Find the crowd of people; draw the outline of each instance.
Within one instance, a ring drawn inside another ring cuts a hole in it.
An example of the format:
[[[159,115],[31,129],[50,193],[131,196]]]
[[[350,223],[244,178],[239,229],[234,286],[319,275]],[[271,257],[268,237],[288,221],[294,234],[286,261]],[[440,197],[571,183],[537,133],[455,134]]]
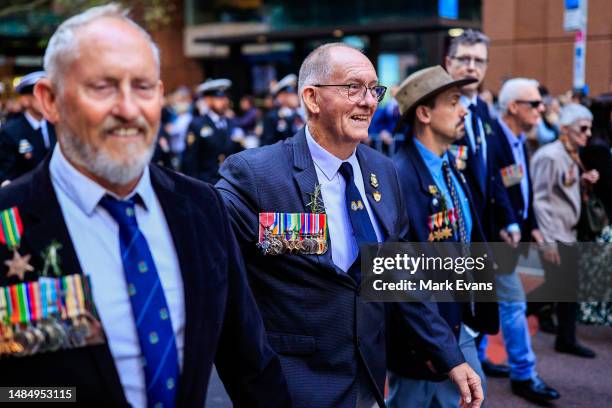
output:
[[[596,353],[576,339],[576,321],[609,324],[611,314],[606,302],[577,303],[580,271],[593,269],[578,255],[577,241],[611,241],[612,198],[611,115],[612,98],[552,97],[534,78],[507,79],[496,98],[481,88],[489,63],[488,37],[473,29],[453,38],[443,65],[420,69],[392,88],[386,105],[381,104],[388,88],[380,84],[375,68],[362,52],[344,43],[329,43],[312,50],[298,71],[271,85],[269,97],[242,96],[236,111],[230,105],[231,80],[209,79],[192,90],[185,86],[163,96],[158,49],[147,33],[114,4],[92,8],[63,22],[48,42],[43,71],[24,76],[14,91],[18,96],[5,105],[0,133],[1,258],[10,271],[0,275],[1,368],[4,386],[76,386],[80,404],[145,407],[203,406],[213,362],[235,406],[257,407],[479,407],[487,397],[486,377],[509,377],[512,392],[527,400],[544,404],[562,396],[538,374],[526,315],[536,313],[543,328],[556,333],[556,351],[591,359]],[[511,254],[494,272],[498,302],[460,301],[434,303],[427,296],[411,302],[367,302],[361,297],[363,245],[386,242],[452,242],[468,248],[470,243],[505,243]],[[558,303],[540,303],[536,295],[525,293],[518,270],[519,243],[537,242],[547,284],[560,296]],[[495,364],[486,358],[487,336],[502,330],[508,364]],[[66,276],[84,275],[81,292],[67,289]],[[50,297],[42,288],[55,278],[63,290]],[[89,342],[96,327],[103,331],[103,341]]]

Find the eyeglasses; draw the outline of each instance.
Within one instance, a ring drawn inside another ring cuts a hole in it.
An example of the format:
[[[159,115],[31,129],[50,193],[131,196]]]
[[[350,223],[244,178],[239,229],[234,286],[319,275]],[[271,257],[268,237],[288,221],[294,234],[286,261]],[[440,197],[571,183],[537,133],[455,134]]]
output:
[[[477,58],[478,57],[462,56],[454,56],[450,58],[454,60],[455,60],[461,65],[467,67],[471,65],[472,61],[473,61],[476,68],[482,69],[483,68],[487,65],[488,61],[487,59]]]
[[[360,102],[366,97],[366,93],[369,91],[372,96],[379,102],[383,99],[386,91],[388,87],[377,85],[372,87],[368,87],[363,84],[315,84],[314,87],[343,87],[347,88],[347,96],[350,101],[355,102]]]
[[[542,100],[515,100],[516,103],[526,104],[530,105],[531,108],[535,109],[539,108],[542,104],[543,103]]]

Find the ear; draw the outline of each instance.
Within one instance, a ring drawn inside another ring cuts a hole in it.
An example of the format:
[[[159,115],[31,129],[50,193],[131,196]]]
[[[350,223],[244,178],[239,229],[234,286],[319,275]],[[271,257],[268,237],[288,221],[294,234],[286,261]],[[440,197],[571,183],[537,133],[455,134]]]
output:
[[[451,63],[451,58],[448,56],[446,56],[445,59],[445,68],[447,72]]]
[[[430,110],[427,106],[423,105],[418,105],[415,111],[415,116],[418,121],[425,124],[429,124],[431,121],[431,114]]]
[[[518,111],[518,107],[516,102],[512,101],[508,104],[508,112],[512,114],[512,115],[516,115]]]
[[[302,93],[302,97],[305,107],[308,111],[310,113],[314,114],[318,114],[321,110],[319,105],[320,101],[318,100],[317,95],[314,88],[306,86]]]
[[[48,78],[43,78],[38,80],[34,88],[34,95],[40,104],[45,118],[48,121],[54,124],[58,123],[59,117],[57,95],[56,91],[52,84]]]

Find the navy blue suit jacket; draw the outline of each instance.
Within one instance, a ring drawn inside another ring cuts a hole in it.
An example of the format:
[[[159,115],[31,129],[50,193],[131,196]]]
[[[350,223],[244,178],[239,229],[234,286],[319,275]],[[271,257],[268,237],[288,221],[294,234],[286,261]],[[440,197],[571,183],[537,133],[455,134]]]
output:
[[[476,156],[472,153],[467,134],[455,144],[468,147],[468,156],[466,167],[463,171],[471,191],[474,204],[481,221],[487,241],[500,241],[499,226],[505,227],[518,221],[511,205],[499,174],[496,144],[496,139],[505,136],[496,132],[494,125],[495,121],[491,118],[486,103],[477,96],[476,111],[482,122],[485,133],[486,147],[486,173],[483,177],[477,173],[483,171],[476,164]],[[478,180],[485,179],[484,187]]]
[[[418,151],[412,136],[408,136],[394,157],[393,161],[401,181],[402,194],[408,209],[409,227],[409,240],[413,242],[428,242],[430,231],[428,224],[429,216],[442,211],[441,201],[433,197],[429,190],[429,186],[436,184],[430,172]],[[473,316],[468,303],[444,302],[438,304],[439,311],[452,329],[458,338],[461,322],[465,322],[474,329],[488,333],[497,333],[499,325],[497,304],[493,302],[477,302]],[[469,201],[473,224],[471,236],[471,242],[486,242],[485,238],[469,187],[464,177],[460,174],[451,161],[451,168],[460,184]],[[416,378],[427,378],[428,372],[423,370],[424,365],[422,360],[417,359],[412,366],[401,366],[393,367],[393,371],[401,375]],[[492,281],[491,274],[476,280]],[[458,275],[453,273],[447,279],[452,279]],[[408,347],[405,353],[414,355]],[[448,242],[453,242],[454,238],[449,238]]]
[[[278,359],[265,340],[263,324],[247,282],[244,266],[220,196],[211,186],[164,169],[152,164],[150,170],[152,184],[165,215],[176,250],[183,280],[186,314],[183,367],[178,388],[177,407],[202,407],[205,401],[210,373],[214,363],[235,405],[251,407],[290,406],[288,390]],[[108,344],[104,344],[19,358],[3,358],[0,362],[0,383],[7,386],[76,386],[78,403],[84,406],[128,407]],[[62,245],[59,253],[62,272],[83,274],[50,179],[48,159],[33,171],[0,189],[0,209],[18,206],[24,227],[20,253],[32,255],[31,264],[41,271],[43,262],[39,254],[54,240]],[[0,276],[0,286],[17,283],[15,277],[7,278],[3,272]],[[9,251],[4,246],[0,250],[0,262],[10,257]],[[38,276],[34,273],[26,273],[26,280],[35,280]]]
[[[385,303],[363,302],[356,283],[350,276],[337,268],[332,261],[330,250],[321,255],[303,255],[287,254],[276,256],[262,256],[255,246],[258,240],[258,212],[310,212],[307,205],[318,181],[303,129],[293,137],[272,145],[245,151],[229,157],[220,169],[221,179],[216,185],[226,201],[237,237],[243,252],[251,285],[262,314],[271,345],[280,356],[294,404],[299,407],[356,407],[358,370],[365,370],[379,405],[384,406],[383,394],[386,372],[386,358],[398,361],[398,357],[385,352]],[[411,328],[413,340],[419,342],[422,351],[432,356],[433,363],[440,372],[446,372],[464,361],[453,334],[432,305],[417,302],[388,304],[389,313],[401,328]],[[390,160],[366,145],[358,145],[356,154],[365,178],[374,172],[377,176],[382,199],[378,202],[372,199],[373,188],[368,180],[364,180],[367,198],[378,220],[385,241],[401,241],[407,238],[408,224],[396,172]]]
[[[529,193],[529,197],[527,205],[528,211],[527,218],[523,220],[523,210],[525,205],[521,189],[520,184],[505,188],[515,218],[521,229],[523,242],[529,242],[532,240],[531,235],[531,231],[538,228],[537,221],[535,217],[533,206],[533,194],[532,185],[529,168],[529,156],[525,145],[523,145],[523,149],[526,160],[526,167],[524,171],[528,181]],[[510,165],[516,164],[511,147],[500,125],[497,121],[492,121],[492,128],[496,137],[492,139],[496,157],[496,173],[501,181],[501,169]],[[496,217],[496,225],[499,229],[505,226],[502,219]]]

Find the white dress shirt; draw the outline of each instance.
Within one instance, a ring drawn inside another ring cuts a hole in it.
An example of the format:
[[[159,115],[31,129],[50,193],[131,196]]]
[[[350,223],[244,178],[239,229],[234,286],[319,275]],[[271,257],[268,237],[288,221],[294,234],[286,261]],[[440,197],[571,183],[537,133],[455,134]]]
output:
[[[64,219],[83,272],[91,278],[93,299],[97,308],[127,401],[135,407],[146,407],[145,377],[141,364],[141,352],[136,328],[132,312],[120,254],[119,227],[113,218],[98,203],[105,194],[112,194],[74,168],[63,155],[58,144],[54,150],[50,164],[51,180],[61,208]],[[139,228],[146,239],[152,254],[170,312],[171,321],[176,340],[180,367],[182,367],[185,321],[183,284],[175,248],[163,211],[152,187],[148,168],[146,168],[136,188],[130,196],[139,195],[145,205],[136,205],[135,213]]]
[[[357,243],[352,231],[352,226],[345,199],[346,183],[343,176],[338,171],[343,161],[326,150],[315,141],[306,126],[305,130],[307,142],[315,167],[327,216],[327,222],[331,244],[331,252],[333,263],[346,273],[355,260],[359,251]],[[378,242],[382,242],[382,235],[374,214],[366,196],[362,174],[355,152],[347,160],[353,167],[355,184],[361,195],[376,234]]]

